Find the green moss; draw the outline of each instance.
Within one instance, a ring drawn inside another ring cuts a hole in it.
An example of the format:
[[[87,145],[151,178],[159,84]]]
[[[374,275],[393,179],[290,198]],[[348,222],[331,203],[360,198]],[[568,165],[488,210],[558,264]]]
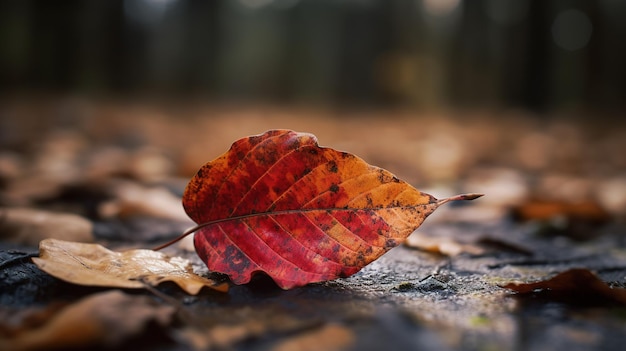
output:
[[[470,318],[470,325],[473,327],[480,327],[490,325],[491,321],[488,317],[482,315],[478,315]]]

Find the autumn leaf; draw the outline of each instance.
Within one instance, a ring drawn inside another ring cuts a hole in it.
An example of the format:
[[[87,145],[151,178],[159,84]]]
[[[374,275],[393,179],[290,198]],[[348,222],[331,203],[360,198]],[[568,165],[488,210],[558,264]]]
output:
[[[470,194],[439,200],[414,188],[385,170],[371,165],[351,154],[319,146],[314,135],[286,130],[273,130],[266,133],[237,140],[226,153],[203,166],[191,180],[183,195],[183,206],[188,215],[199,225],[194,238],[194,245],[198,254],[211,270],[228,274],[235,284],[246,284],[256,272],[265,272],[283,289],[349,276],[402,242],[440,205],[453,200],[471,200],[482,195]]]
[[[31,259],[40,269],[51,275],[68,282],[81,285],[126,288],[145,288],[146,284],[155,286],[165,281],[171,281],[177,284],[184,290],[190,294],[195,295],[205,286],[225,293],[229,287],[225,284],[218,285],[212,280],[199,276],[194,273],[189,261],[178,257],[170,257],[162,253],[150,250],[131,250],[123,252],[115,252],[107,249],[100,245],[71,242],[52,239],[41,240],[39,257]]]
[[[553,300],[578,304],[609,303],[614,303],[626,305],[626,289],[620,288],[612,288],[587,269],[570,269],[555,276],[547,280],[530,283],[509,283],[501,287],[512,290],[522,296],[534,295]]]

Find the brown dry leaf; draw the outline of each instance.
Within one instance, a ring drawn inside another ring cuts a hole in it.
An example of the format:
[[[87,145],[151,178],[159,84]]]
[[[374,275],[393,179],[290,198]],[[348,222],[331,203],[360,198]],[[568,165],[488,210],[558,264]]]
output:
[[[195,274],[189,261],[179,257],[171,257],[156,251],[139,249],[122,252],[115,252],[97,244],[87,244],[50,239],[45,239],[40,244],[40,257],[32,259],[38,267],[47,273],[65,281],[81,285],[126,288],[144,288],[146,284],[155,286],[165,281],[171,281],[177,284],[189,294],[196,295],[205,286],[224,293],[229,289],[227,284],[216,285],[215,281],[199,276]]]
[[[176,331],[173,335],[177,340],[193,350],[205,350],[214,349],[223,350],[236,348],[237,345],[248,340],[269,335],[292,335],[297,332],[319,326],[318,320],[312,319],[303,319],[294,317],[288,314],[280,313],[273,309],[266,310],[251,309],[238,316],[237,322],[233,323],[224,316],[217,317],[216,323],[204,324],[195,324]]]
[[[88,220],[78,215],[63,213],[57,213],[27,208],[2,208],[0,211],[0,239],[19,244],[31,246],[35,246],[42,240],[48,238],[53,238],[81,242],[93,242],[93,224]]]
[[[275,351],[313,351],[318,350],[335,351],[348,349],[355,342],[355,336],[353,332],[344,326],[336,324],[328,324],[320,328],[303,334],[297,335],[278,343],[272,350]]]
[[[54,315],[67,306],[67,303],[59,302],[54,302],[43,307],[4,306],[0,307],[0,339],[12,339],[25,330],[39,328],[50,320]]]
[[[189,219],[185,213],[180,203],[181,199],[173,194],[164,187],[146,187],[133,182],[125,181],[114,181],[109,185],[115,199],[101,205],[99,209],[99,214],[104,218],[114,217],[147,216],[185,222],[189,222]]]
[[[588,222],[595,224],[601,224],[606,222],[611,219],[611,215],[598,203],[593,201],[575,202],[548,200],[542,200],[531,200],[512,208],[512,215],[518,220],[523,221],[534,220],[545,221],[560,217],[572,220],[578,220]]]
[[[434,237],[425,235],[418,232],[415,232],[408,237],[404,244],[407,247],[433,253],[449,256],[456,256],[463,253],[468,253],[474,255],[479,255],[484,254],[486,250],[478,245],[462,243],[448,237]]]
[[[53,315],[47,322],[38,328],[24,330],[11,339],[0,339],[0,349],[5,350],[23,351],[34,350],[58,350],[72,348],[103,347],[107,348],[114,347],[125,340],[142,332],[152,321],[162,326],[168,325],[175,311],[175,306],[155,305],[147,296],[131,296],[119,291],[110,291],[89,296]]]
[[[522,296],[534,295],[552,300],[577,304],[614,303],[626,305],[626,289],[622,288],[612,288],[587,269],[571,269],[557,275],[550,279],[532,283],[511,283],[501,286],[504,288],[510,289]]]
[[[255,320],[250,320],[240,324],[230,325],[218,325],[208,330],[195,327],[189,327],[178,331],[175,335],[177,339],[189,347],[194,350],[208,350],[213,348],[222,349],[232,348],[235,344],[244,340],[259,336],[266,332],[267,327],[261,321]]]
[[[612,215],[598,203],[592,200],[572,202],[574,201],[543,200],[530,200],[517,206],[511,207],[511,213],[514,219],[521,221],[534,221],[543,225],[538,228],[538,234],[545,235],[562,235],[577,240],[589,240],[594,238],[601,234],[600,227],[612,219]]]

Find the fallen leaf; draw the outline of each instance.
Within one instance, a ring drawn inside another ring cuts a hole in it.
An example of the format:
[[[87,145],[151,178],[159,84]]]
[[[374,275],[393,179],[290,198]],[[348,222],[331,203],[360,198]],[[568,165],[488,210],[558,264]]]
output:
[[[195,274],[188,260],[178,257],[171,257],[161,253],[150,250],[131,250],[123,252],[115,252],[97,244],[87,244],[50,239],[45,239],[40,244],[40,257],[31,259],[42,270],[55,277],[71,283],[81,285],[126,288],[144,288],[146,284],[155,286],[165,281],[171,281],[177,284],[189,294],[195,295],[205,286],[225,293],[228,289],[227,284],[216,285],[214,281]]]
[[[47,238],[54,238],[64,240],[83,242],[93,242],[93,225],[89,220],[77,215],[65,213],[57,213],[27,208],[0,208],[0,231],[2,240],[8,241],[19,244],[31,246],[37,246],[40,241]]]
[[[533,256],[533,251],[529,248],[524,246],[518,243],[508,241],[502,238],[485,236],[480,238],[477,243],[483,246],[486,246],[499,251],[503,251],[513,253],[515,253],[526,256]]]
[[[563,235],[578,240],[587,240],[592,239],[602,233],[598,229],[604,224],[611,220],[611,214],[607,211],[598,203],[592,200],[575,202],[568,201],[533,199],[511,208],[511,213],[513,218],[518,221],[535,221],[544,225],[539,228],[539,234],[550,235]]]
[[[114,181],[109,185],[114,199],[102,204],[99,209],[99,215],[104,218],[115,217],[145,216],[187,222],[189,221],[182,209],[180,205],[180,198],[169,191],[164,187],[148,187],[142,186],[137,183],[128,181]]]
[[[591,201],[575,202],[551,200],[535,199],[513,207],[511,210],[514,218],[520,221],[536,220],[545,221],[560,217],[570,220],[578,220],[592,223],[593,224],[600,224],[605,223],[611,219],[611,215],[602,207],[597,202]]]
[[[522,296],[534,295],[552,300],[577,304],[615,303],[623,305],[626,305],[626,289],[622,288],[612,288],[587,269],[570,269],[555,276],[547,280],[531,283],[509,283],[501,287],[512,290]]]
[[[248,283],[254,273],[265,272],[283,289],[349,276],[402,242],[440,205],[453,200],[469,200],[482,196],[477,194],[460,195],[447,199],[439,200],[414,188],[387,171],[370,165],[354,155],[319,146],[314,135],[286,130],[274,130],[236,141],[226,153],[203,166],[191,180],[184,193],[183,204],[186,213],[199,225],[194,238],[195,250],[210,270],[228,274],[235,284]]]
[[[236,323],[225,316],[217,316],[215,321],[209,322],[196,321],[193,325],[189,325],[173,333],[174,338],[189,348],[195,350],[208,350],[215,349],[219,350],[236,349],[237,345],[256,338],[261,338],[270,335],[292,335],[300,331],[317,327],[320,323],[314,319],[303,319],[271,309],[269,310],[258,309],[240,313],[235,317]]]
[[[274,351],[289,351],[293,350],[306,351],[324,350],[328,351],[349,349],[355,340],[355,335],[351,330],[341,325],[331,323],[312,331],[291,337],[279,343],[271,349]]]
[[[41,350],[55,350],[98,347],[113,348],[129,338],[142,333],[153,321],[162,326],[168,325],[175,311],[175,306],[157,305],[146,296],[131,296],[119,291],[110,291],[92,295],[81,300],[74,304],[64,308],[54,315],[45,323],[37,328],[25,329],[10,339],[4,339],[0,337],[0,349],[18,351]]]
[[[38,328],[46,323],[63,308],[67,307],[67,303],[58,302],[54,302],[42,307],[29,307],[25,308],[22,306],[17,307],[13,306],[4,306],[0,308],[0,339],[11,339],[15,337],[26,330]]]
[[[421,250],[437,254],[449,256],[456,256],[463,253],[466,253],[474,255],[480,255],[486,253],[485,249],[477,245],[469,243],[462,243],[448,237],[433,237],[416,232],[408,237],[405,243],[407,247]]]

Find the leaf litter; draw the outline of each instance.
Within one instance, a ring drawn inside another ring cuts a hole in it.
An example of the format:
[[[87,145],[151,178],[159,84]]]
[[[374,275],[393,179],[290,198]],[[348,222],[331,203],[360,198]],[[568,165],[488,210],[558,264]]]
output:
[[[332,120],[332,124],[326,120],[318,118],[315,119],[315,125],[328,131],[332,129],[333,133],[326,133],[324,136],[326,140],[336,145],[340,145],[345,148],[349,145],[349,149],[356,151],[367,159],[375,160],[380,164],[387,167],[392,168],[405,179],[409,179],[416,184],[419,182],[431,182],[433,179],[424,178],[423,174],[427,174],[429,164],[424,162],[414,162],[418,159],[413,159],[416,153],[419,154],[420,150],[404,146],[409,145],[409,140],[403,139],[409,137],[413,140],[417,138],[423,138],[427,137],[431,129],[432,121],[421,119],[408,118],[403,120],[402,135],[393,134],[395,143],[386,142],[384,137],[393,135],[376,135],[381,137],[380,142],[374,143],[364,143],[355,141],[368,136],[367,132],[383,130],[383,126],[387,126],[389,121],[386,119],[379,122],[376,120],[369,121],[367,127],[359,123],[358,127],[354,123],[356,119],[344,116],[341,120]],[[156,145],[160,142],[159,147],[165,147],[165,150],[174,152],[173,154],[178,156],[175,151],[176,145],[185,145],[182,152],[182,157],[179,158],[187,171],[179,171],[179,175],[191,175],[191,172],[196,170],[198,165],[204,162],[206,155],[213,153],[217,155],[221,144],[231,141],[242,132],[241,125],[245,126],[244,131],[255,132],[262,128],[266,128],[269,123],[284,125],[286,120],[292,120],[293,113],[284,113],[282,118],[272,118],[270,123],[265,119],[243,118],[247,123],[237,123],[232,121],[241,121],[241,113],[228,114],[227,120],[219,117],[220,111],[212,110],[210,113],[218,114],[216,119],[202,119],[202,124],[197,124],[200,120],[196,121],[187,125],[187,133],[179,133],[185,136],[185,140],[188,140],[193,131],[213,129],[220,129],[221,133],[216,133],[215,138],[206,138],[203,143],[196,143],[195,145],[174,141],[170,138],[162,138],[160,134],[146,134],[147,138]],[[458,158],[468,162],[464,167],[458,167],[461,171],[469,169],[474,170],[479,170],[485,168],[480,164],[485,160],[491,160],[497,164],[505,162],[517,162],[514,160],[511,161],[510,154],[506,148],[507,142],[504,148],[498,146],[502,146],[502,140],[509,142],[516,143],[517,138],[511,136],[511,131],[515,131],[514,135],[518,135],[526,133],[530,125],[522,125],[522,128],[506,128],[503,124],[509,123],[511,115],[509,114],[506,119],[498,118],[493,120],[489,123],[484,123],[480,129],[473,128],[472,133],[467,133],[464,129],[461,134],[454,131],[446,131],[462,142],[463,145],[472,145],[472,147],[464,147],[459,150],[472,150],[469,161],[467,157]],[[422,279],[424,275],[428,273],[417,267],[420,266],[429,265],[431,260],[440,260],[440,258],[434,258],[418,251],[411,251],[409,255],[415,255],[421,258],[413,264],[417,265],[411,269],[403,270],[401,274],[392,275],[390,272],[397,272],[397,268],[393,268],[399,264],[403,264],[403,259],[398,260],[398,253],[404,253],[405,249],[399,248],[395,254],[387,255],[390,259],[388,260],[383,257],[384,265],[379,265],[375,263],[375,267],[366,270],[365,275],[361,274],[349,279],[344,285],[344,280],[323,284],[324,291],[335,286],[340,286],[350,290],[354,294],[358,295],[362,290],[377,289],[378,294],[376,300],[376,304],[380,304],[380,299],[390,294],[386,287],[392,284],[394,280],[399,281],[407,280],[414,282]],[[453,299],[442,301],[433,298],[439,294],[433,294],[426,296],[413,296],[412,301],[403,307],[414,308],[416,303],[420,305],[415,313],[426,317],[432,314],[450,312],[448,316],[442,320],[446,324],[442,326],[445,330],[445,325],[457,325],[456,322],[460,320],[459,314],[465,315],[468,312],[482,313],[487,311],[488,315],[478,314],[474,319],[478,318],[486,323],[490,332],[483,338],[487,342],[492,342],[497,335],[507,335],[505,330],[496,331],[492,326],[506,326],[508,323],[502,323],[501,316],[488,314],[496,306],[501,306],[502,301],[497,299],[489,302],[489,307],[483,306],[482,298],[467,299],[464,294],[460,294],[456,292]],[[501,279],[517,279],[528,276],[542,276],[549,272],[554,272],[553,268],[550,264],[551,260],[546,260],[544,266],[537,266],[527,267],[521,266],[499,265],[500,268],[490,271],[485,269],[481,270],[477,269],[475,270],[481,274],[470,273],[466,270],[476,267],[483,262],[497,263],[498,261],[493,262],[492,257],[469,257],[462,255],[449,260],[454,264],[448,268],[453,271],[461,270],[466,274],[470,274],[469,279],[462,282],[467,285],[467,289],[458,290],[461,292],[474,292],[478,293],[482,287],[472,284],[473,280],[481,280],[481,276],[486,275],[489,282],[501,282]],[[579,248],[576,246],[566,245],[548,238],[533,238],[533,240],[526,241],[526,236],[518,236],[516,242],[520,243],[524,242],[529,250],[539,252],[540,258],[542,252],[556,250],[560,252],[568,248]],[[467,177],[463,175],[465,173],[453,173],[452,178],[457,185],[457,180],[459,180],[460,189],[472,189],[484,191],[490,194],[489,200],[496,200],[501,199],[503,195],[510,193],[512,188],[508,186],[503,187],[502,191],[498,196],[494,196],[494,192],[484,187],[484,177],[476,177],[476,181],[471,184],[467,182]],[[623,160],[619,158],[619,154],[605,152],[599,153],[600,148],[594,147],[600,143],[591,142],[591,143],[580,144],[590,146],[593,157],[589,157],[590,165],[592,170],[605,169],[607,164],[602,156],[615,154],[614,161],[623,164]],[[463,335],[467,334],[467,330],[463,331],[463,328],[455,328],[455,332],[450,338],[444,335],[444,338],[452,343],[456,348],[464,349],[477,345],[471,342],[476,338],[464,339]],[[624,213],[623,199],[623,195],[612,202],[617,204],[610,208],[613,213]],[[601,264],[610,264],[617,265],[620,263],[615,261],[615,257],[620,253],[620,245],[613,248],[610,252],[604,251],[607,255],[613,257],[613,261],[607,259],[607,262]],[[559,341],[557,349],[568,350],[568,345],[572,345],[571,340],[568,341],[567,335],[559,334],[563,337]],[[503,227],[493,232],[499,240],[503,240],[504,237],[508,238],[512,234],[507,230],[506,236],[502,231]],[[602,186],[606,183],[603,177],[611,176],[612,174],[601,174],[599,181],[591,183],[593,187]],[[612,139],[619,141],[618,145],[623,145],[623,138],[619,137],[621,132],[617,129],[611,134],[615,134]],[[311,290],[316,291],[320,289],[320,285],[314,285],[302,290],[295,291],[301,294]],[[121,123],[118,120],[118,126],[122,126],[130,121],[135,121],[127,115],[120,119]],[[257,299],[252,301],[243,303],[244,305],[255,306],[267,300],[263,299]],[[620,193],[612,187],[609,191],[604,192],[610,194],[611,199],[615,199],[615,194]],[[463,301],[467,302],[475,301],[479,304],[473,308],[463,305]],[[558,159],[546,163],[552,168],[559,167]],[[595,245],[589,249],[604,249],[594,241],[583,245]],[[521,183],[526,190],[532,190],[534,183]],[[280,299],[289,299],[290,292],[285,292],[278,295]],[[618,276],[619,271],[615,271],[617,272],[614,279],[609,279],[606,281],[622,281],[623,276]],[[603,267],[596,262],[584,262],[594,268]],[[106,113],[106,122],[108,126],[110,118],[115,118],[115,114]],[[286,313],[297,313],[302,310],[302,306],[295,308]],[[551,120],[546,122],[549,126],[561,123],[558,119],[554,121]],[[554,328],[569,328],[561,322],[554,325]],[[183,127],[178,118],[174,122],[173,126]],[[468,235],[476,231],[476,228],[470,228],[466,231]],[[396,301],[398,296],[388,297],[386,301]],[[452,220],[458,216],[455,211],[450,211]],[[523,174],[524,169],[515,169],[516,174]],[[354,134],[353,141],[349,133],[344,132],[349,129]],[[603,339],[611,334],[610,329],[607,333],[603,333]],[[523,325],[509,325],[515,330]],[[469,331],[472,335],[476,336],[475,331],[472,327]],[[623,180],[623,176],[613,174],[619,180]],[[511,344],[505,343],[500,345],[507,349],[506,345],[511,346]],[[583,153],[574,154],[575,157],[582,157]],[[250,116],[252,111],[246,111],[245,116]],[[327,296],[326,294],[316,297],[320,299]],[[144,118],[144,121],[152,121],[152,118]],[[545,249],[541,248],[538,244],[545,244]],[[417,136],[415,130],[423,131]],[[227,128],[227,127],[236,124],[238,127]],[[116,113],[125,112],[119,108]],[[361,332],[357,337],[362,338],[364,337]],[[532,340],[535,336],[526,334]],[[243,291],[247,291],[248,287],[242,287]],[[593,165],[598,165],[605,168],[593,167]],[[493,140],[492,144],[483,142]],[[103,128],[96,128],[96,130],[107,130]],[[394,145],[403,145],[401,149]],[[481,201],[481,205],[486,203],[488,201]],[[619,146],[611,149],[612,150],[619,149]],[[563,255],[557,254],[556,259]],[[577,262],[571,262],[566,265],[574,264]],[[312,129],[310,126],[302,129]],[[494,228],[488,228],[487,231],[491,231]],[[470,127],[476,123],[469,123]],[[164,128],[169,132],[171,128]],[[14,198],[7,198],[9,202]],[[505,309],[510,313],[512,309]],[[432,336],[432,329],[428,334]],[[198,128],[199,125],[205,126],[202,128]],[[404,321],[402,326],[407,327]],[[381,340],[389,340],[386,338],[381,338]],[[101,135],[100,139],[107,136]],[[429,145],[426,141],[422,144]],[[559,268],[564,264],[559,263]],[[319,129],[313,129],[320,133]],[[606,272],[602,276],[607,277]],[[336,295],[337,291],[330,295]],[[343,130],[341,133],[335,131]],[[486,148],[485,145],[492,145]],[[607,202],[603,200],[603,205]],[[477,218],[472,215],[472,219]],[[412,272],[417,268],[417,272]],[[238,292],[241,288],[237,287]],[[555,244],[554,248],[550,247]],[[325,310],[321,307],[322,312]],[[539,173],[539,177],[543,176]],[[524,181],[524,177],[520,180]],[[34,187],[26,187],[30,189]],[[453,280],[450,284],[454,284]],[[604,323],[601,319],[600,323]],[[402,257],[409,258],[404,256],[400,255]],[[461,304],[457,303],[459,300]],[[217,119],[217,125],[215,125]]]
[[[43,350],[85,349],[97,347],[114,348],[130,338],[142,333],[152,322],[162,327],[170,324],[175,312],[175,307],[156,303],[146,296],[132,296],[117,290],[113,290],[88,296],[73,304],[61,309],[46,320],[43,324],[36,327],[17,330],[11,338],[4,338],[0,335],[0,349],[18,351]]]

